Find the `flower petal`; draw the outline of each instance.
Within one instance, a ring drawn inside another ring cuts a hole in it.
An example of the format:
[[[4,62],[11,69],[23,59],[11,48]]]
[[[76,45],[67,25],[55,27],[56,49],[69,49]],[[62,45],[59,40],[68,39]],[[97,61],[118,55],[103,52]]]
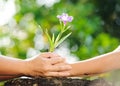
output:
[[[72,16],[68,16],[68,14],[66,13],[62,13],[62,15],[57,15],[57,18],[64,23],[64,26],[67,22],[71,22],[73,19],[73,17]]]
[[[67,19],[67,21],[71,22],[73,19],[72,15],[71,17],[70,15]]]

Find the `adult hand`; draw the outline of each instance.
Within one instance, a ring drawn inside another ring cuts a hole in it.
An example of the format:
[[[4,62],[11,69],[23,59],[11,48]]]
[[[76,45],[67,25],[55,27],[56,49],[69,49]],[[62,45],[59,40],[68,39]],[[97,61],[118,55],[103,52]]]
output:
[[[65,64],[65,60],[58,55],[53,53],[44,53],[40,54],[30,59],[25,60],[25,63],[26,65],[24,69],[25,75],[36,76],[69,76],[69,72],[67,72],[71,69],[70,64],[69,66],[66,62]]]

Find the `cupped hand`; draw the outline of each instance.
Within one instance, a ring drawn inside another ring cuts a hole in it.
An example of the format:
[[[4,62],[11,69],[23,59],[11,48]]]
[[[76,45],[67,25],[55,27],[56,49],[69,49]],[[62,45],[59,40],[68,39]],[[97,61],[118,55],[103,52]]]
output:
[[[69,72],[68,72],[71,68],[71,66],[67,64],[63,58],[56,54],[48,52],[49,53],[43,53],[36,56],[30,59],[25,60],[25,65],[26,63],[25,70],[25,75],[36,76],[58,76],[56,77],[63,76],[69,76]]]

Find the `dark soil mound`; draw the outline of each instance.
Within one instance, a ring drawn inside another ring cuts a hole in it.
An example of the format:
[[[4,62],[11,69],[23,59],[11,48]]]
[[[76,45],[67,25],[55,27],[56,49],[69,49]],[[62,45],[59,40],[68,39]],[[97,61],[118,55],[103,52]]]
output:
[[[38,78],[33,78],[29,79],[27,78],[25,79],[21,78],[10,80],[5,83],[5,86],[113,86],[113,85],[103,79],[99,79],[91,80],[78,79],[64,78],[46,78],[40,77]]]

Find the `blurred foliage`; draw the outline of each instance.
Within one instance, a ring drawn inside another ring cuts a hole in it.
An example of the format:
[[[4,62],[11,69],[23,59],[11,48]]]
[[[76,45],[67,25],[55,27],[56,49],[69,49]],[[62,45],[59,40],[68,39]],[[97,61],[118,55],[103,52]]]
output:
[[[69,44],[69,50],[70,48],[71,52],[77,56],[82,60],[90,58],[94,56],[109,52],[115,49],[119,44],[120,40],[119,41],[120,29],[120,1],[118,0],[106,0],[102,1],[98,0],[61,0],[60,2],[56,3],[51,7],[46,7],[45,5],[41,6],[36,3],[36,0],[16,0],[17,13],[14,17],[15,21],[13,21],[13,24],[9,24],[0,27],[0,40],[1,40],[6,37],[9,39],[10,45],[7,45],[7,43],[2,46],[0,46],[0,52],[5,55],[8,55],[20,58],[25,60],[27,51],[31,48],[36,49],[35,46],[34,41],[36,34],[36,33],[40,33],[38,28],[38,24],[40,24],[43,28],[47,28],[53,31],[53,30],[57,33],[59,29],[57,29],[58,27],[59,22],[56,16],[61,13],[66,12],[70,15],[72,15],[74,18],[73,22],[69,24],[73,27],[70,30],[72,31],[72,35],[66,40]],[[43,51],[42,48],[41,51]]]

